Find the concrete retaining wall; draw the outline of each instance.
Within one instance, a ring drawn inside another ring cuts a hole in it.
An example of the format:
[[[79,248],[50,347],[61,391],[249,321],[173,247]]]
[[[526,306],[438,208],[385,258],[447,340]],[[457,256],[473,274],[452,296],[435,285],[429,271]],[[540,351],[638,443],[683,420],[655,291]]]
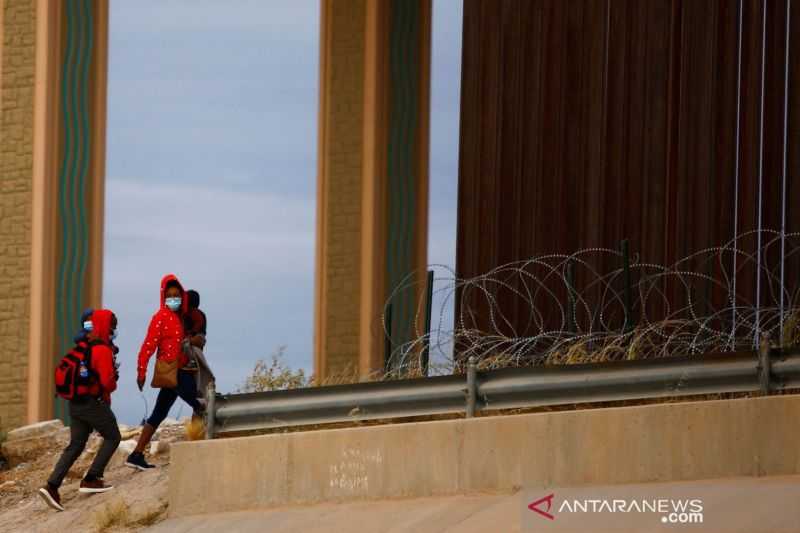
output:
[[[180,443],[173,446],[169,493],[171,516],[316,502],[512,491],[525,486],[567,486],[792,474],[800,474],[800,395],[763,398],[652,405],[381,426]]]

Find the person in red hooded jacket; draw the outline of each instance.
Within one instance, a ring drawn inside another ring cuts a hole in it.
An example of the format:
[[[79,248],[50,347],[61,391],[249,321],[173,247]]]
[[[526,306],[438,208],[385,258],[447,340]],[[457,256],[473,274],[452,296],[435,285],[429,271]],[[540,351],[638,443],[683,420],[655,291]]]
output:
[[[101,309],[93,311],[91,319],[92,328],[87,335],[89,349],[88,364],[91,378],[88,386],[79,386],[75,397],[69,401],[70,427],[70,442],[63,452],[45,486],[39,489],[39,493],[46,503],[55,509],[63,511],[58,490],[66,474],[84,450],[89,436],[94,429],[103,437],[103,442],[87,473],[80,484],[79,493],[96,493],[111,490],[114,486],[106,485],[103,480],[103,473],[119,444],[121,437],[115,416],[110,407],[112,393],[117,389],[116,372],[111,340],[116,336],[117,318],[110,310]]]
[[[181,348],[185,335],[183,318],[188,309],[188,298],[186,292],[175,275],[169,274],[161,280],[161,306],[152,318],[138,357],[137,382],[140,391],[143,389],[149,360],[155,352],[158,360],[171,361],[178,360],[177,387],[160,389],[153,412],[147,420],[140,435],[136,448],[127,458],[125,465],[140,470],[144,470],[155,467],[145,461],[144,450],[161,422],[165,419],[178,396],[193,408],[195,415],[201,415],[203,408],[198,400],[194,372],[185,369],[190,360]]]

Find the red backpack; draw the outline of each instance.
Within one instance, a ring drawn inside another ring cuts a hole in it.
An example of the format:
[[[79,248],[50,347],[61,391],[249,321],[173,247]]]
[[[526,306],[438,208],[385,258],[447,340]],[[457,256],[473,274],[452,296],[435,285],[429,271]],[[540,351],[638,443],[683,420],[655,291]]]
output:
[[[57,395],[67,400],[71,400],[87,394],[90,386],[98,380],[96,374],[91,367],[91,348],[99,341],[94,341],[90,343],[80,342],[62,358],[55,370],[55,386]],[[85,367],[87,375],[81,376],[81,366]]]

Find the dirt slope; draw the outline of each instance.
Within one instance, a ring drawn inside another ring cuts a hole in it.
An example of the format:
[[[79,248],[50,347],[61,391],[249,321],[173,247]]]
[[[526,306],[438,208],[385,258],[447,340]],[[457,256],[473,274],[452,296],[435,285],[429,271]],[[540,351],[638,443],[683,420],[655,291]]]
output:
[[[122,465],[127,452],[119,449],[106,470],[104,477],[106,482],[114,485],[115,489],[106,493],[89,495],[78,493],[80,479],[88,469],[100,440],[96,434],[92,435],[85,451],[70,471],[60,490],[64,512],[58,512],[47,506],[36,491],[44,484],[68,439],[68,430],[44,449],[37,449],[29,458],[18,458],[9,469],[0,471],[0,533],[66,532],[139,531],[166,518],[167,505],[167,485],[169,474],[169,451],[147,456],[149,461],[159,467],[151,471],[141,472]],[[174,423],[162,427],[158,435],[162,441],[185,439],[185,430],[182,424]]]

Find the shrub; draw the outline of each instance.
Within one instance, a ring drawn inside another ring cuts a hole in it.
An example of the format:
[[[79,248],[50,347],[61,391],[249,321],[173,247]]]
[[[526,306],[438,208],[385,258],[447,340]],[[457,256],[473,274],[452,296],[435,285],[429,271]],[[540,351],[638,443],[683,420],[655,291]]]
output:
[[[257,361],[251,374],[237,392],[246,393],[293,389],[308,386],[309,382],[303,369],[292,370],[284,360],[285,346],[279,346],[270,357],[269,361],[262,359]]]

